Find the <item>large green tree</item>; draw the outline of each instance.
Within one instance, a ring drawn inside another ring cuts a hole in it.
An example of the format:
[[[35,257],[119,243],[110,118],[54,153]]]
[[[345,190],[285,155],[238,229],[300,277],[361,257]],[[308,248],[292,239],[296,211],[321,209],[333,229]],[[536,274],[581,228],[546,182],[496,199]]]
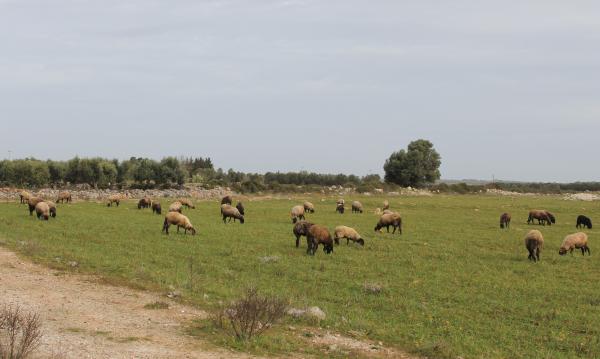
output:
[[[393,153],[386,161],[384,165],[385,177],[386,182],[393,183],[404,186],[420,187],[424,185],[435,181],[440,178],[440,173],[439,168],[441,164],[441,158],[438,152],[434,148],[432,143],[427,140],[420,139],[409,143],[407,150],[402,150]]]

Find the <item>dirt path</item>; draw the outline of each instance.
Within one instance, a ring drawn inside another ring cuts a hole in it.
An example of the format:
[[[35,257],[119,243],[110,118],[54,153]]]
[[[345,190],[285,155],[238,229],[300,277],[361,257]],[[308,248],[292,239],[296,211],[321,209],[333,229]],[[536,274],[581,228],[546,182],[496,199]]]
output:
[[[120,287],[115,287],[96,283],[93,278],[79,275],[62,275],[56,271],[21,260],[12,252],[0,247],[0,301],[5,304],[18,304],[25,310],[39,313],[43,322],[43,342],[38,352],[38,357],[79,358],[247,358],[247,356],[223,350],[203,350],[203,343],[197,339],[186,336],[182,329],[182,324],[194,318],[206,316],[203,312],[176,304],[157,294]],[[170,309],[154,310],[144,309],[145,305],[159,300],[169,302]]]

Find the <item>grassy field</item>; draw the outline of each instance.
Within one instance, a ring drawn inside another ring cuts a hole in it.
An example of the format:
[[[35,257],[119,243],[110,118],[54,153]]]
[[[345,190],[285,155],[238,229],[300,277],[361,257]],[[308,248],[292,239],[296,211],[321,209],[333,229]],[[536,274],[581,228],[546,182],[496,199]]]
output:
[[[114,282],[162,290],[171,286],[182,290],[184,298],[210,310],[218,301],[238,298],[249,285],[289,298],[293,307],[320,306],[328,316],[321,325],[342,333],[354,333],[428,357],[501,358],[600,358],[600,245],[596,246],[596,230],[589,230],[592,256],[558,256],[558,249],[564,236],[575,231],[575,219],[578,214],[588,214],[593,220],[600,211],[600,203],[565,201],[556,197],[438,196],[430,197],[390,197],[391,207],[403,214],[404,235],[380,234],[372,231],[377,219],[372,210],[384,200],[377,197],[355,197],[363,202],[367,211],[363,215],[334,214],[335,198],[306,198],[315,202],[317,213],[307,216],[310,221],[332,227],[342,224],[354,227],[366,238],[366,246],[340,244],[331,255],[325,255],[320,247],[315,257],[306,256],[306,241],[296,250],[289,213],[290,208],[303,200],[275,199],[246,201],[246,224],[222,224],[217,202],[198,202],[195,210],[184,211],[198,230],[197,236],[161,235],[162,217],[145,210],[139,211],[131,201],[110,209],[99,203],[79,203],[59,206],[57,218],[46,223],[28,216],[25,205],[0,203],[0,239],[8,246],[39,262],[61,268],[70,268],[69,262],[77,261],[79,271],[99,274]],[[523,241],[526,230],[539,228],[546,238],[541,263],[529,263]],[[557,225],[550,227],[527,226],[526,220],[528,209],[546,208],[557,216]],[[513,220],[511,230],[501,231],[497,222],[503,211],[512,212]],[[367,294],[364,289],[365,284],[376,284],[384,288],[380,294]],[[263,261],[266,256],[277,256],[275,260]]]

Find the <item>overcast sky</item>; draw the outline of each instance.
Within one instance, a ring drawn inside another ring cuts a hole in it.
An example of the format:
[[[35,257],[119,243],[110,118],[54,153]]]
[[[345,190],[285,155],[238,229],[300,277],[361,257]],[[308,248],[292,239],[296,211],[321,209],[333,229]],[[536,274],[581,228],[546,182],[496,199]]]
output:
[[[217,166],[245,171],[304,170],[332,173],[381,173],[384,160],[394,151],[421,137],[432,141],[442,157],[442,178],[469,178],[555,181],[600,180],[600,1],[504,1],[204,0],[0,0],[0,157],[26,157],[65,159],[78,155],[126,159],[133,155],[160,158],[168,155],[210,156]]]

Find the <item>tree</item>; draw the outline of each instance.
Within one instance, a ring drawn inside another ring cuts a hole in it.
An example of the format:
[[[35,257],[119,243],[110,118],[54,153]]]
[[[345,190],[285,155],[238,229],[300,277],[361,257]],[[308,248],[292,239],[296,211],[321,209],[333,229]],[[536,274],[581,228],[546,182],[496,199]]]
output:
[[[440,173],[439,168],[441,164],[441,158],[431,142],[427,140],[420,139],[410,143],[407,150],[402,150],[393,153],[386,161],[384,165],[385,177],[385,182],[394,183],[403,186],[421,187],[425,184],[431,183],[440,178]]]

